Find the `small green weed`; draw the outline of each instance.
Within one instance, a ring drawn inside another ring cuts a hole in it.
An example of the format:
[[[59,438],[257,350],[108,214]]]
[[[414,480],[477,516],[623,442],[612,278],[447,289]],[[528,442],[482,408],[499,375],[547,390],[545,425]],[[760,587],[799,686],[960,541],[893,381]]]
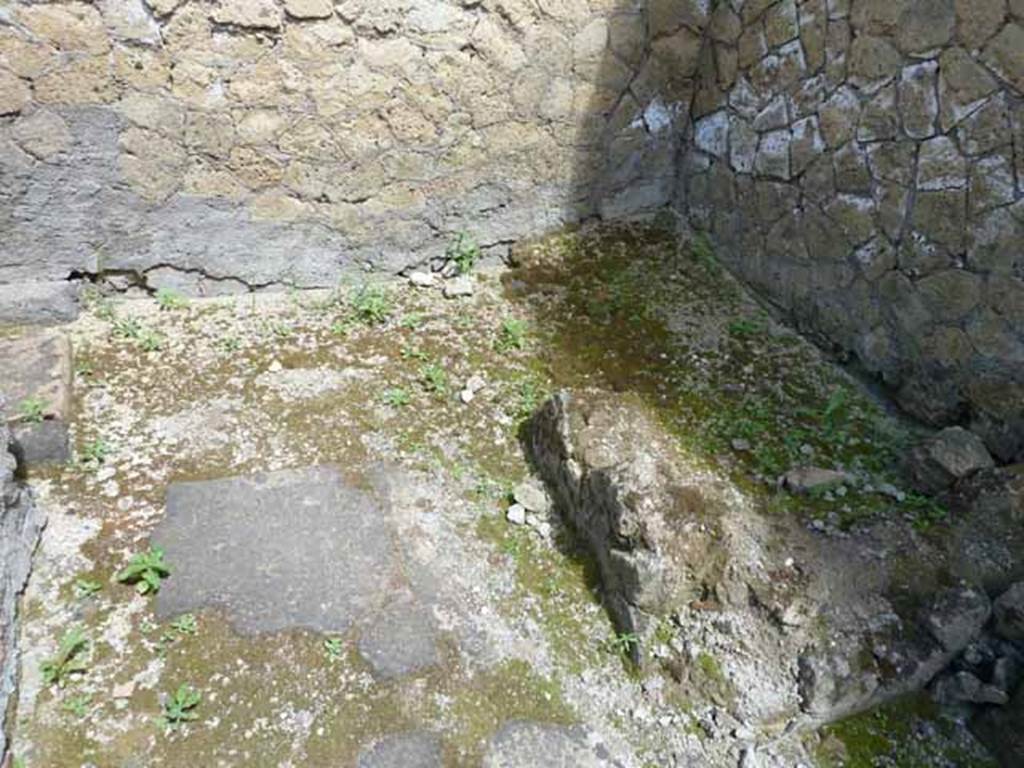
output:
[[[242,345],[239,337],[233,335],[221,337],[216,343],[216,345],[219,350],[227,354],[232,354],[239,351]]]
[[[197,708],[201,701],[201,695],[196,689],[187,684],[183,684],[172,694],[168,694],[162,705],[163,709],[162,715],[157,721],[168,731],[176,729],[187,723],[198,719]]]
[[[134,584],[137,592],[141,595],[159,592],[162,580],[170,575],[171,571],[169,567],[164,561],[164,551],[158,547],[151,547],[145,552],[135,554],[124,569],[117,574],[117,580],[122,583]]]
[[[88,713],[89,706],[91,705],[93,698],[91,694],[77,694],[66,699],[62,705],[62,709],[78,718],[84,718]]]
[[[624,657],[630,657],[639,645],[640,639],[636,633],[628,632],[617,634],[603,642],[603,650],[614,655]]]
[[[448,260],[454,262],[460,275],[469,274],[481,257],[481,252],[478,244],[467,232],[458,232],[448,246],[445,255]]]
[[[323,645],[324,651],[330,661],[336,661],[342,658],[344,651],[343,642],[341,638],[335,637],[324,638]]]
[[[365,284],[353,290],[349,298],[349,304],[356,320],[365,325],[370,326],[385,324],[394,312],[393,298],[388,290],[384,286],[372,284]]]
[[[411,399],[407,391],[400,387],[393,387],[384,391],[382,398],[384,403],[392,407],[403,407],[411,404]]]
[[[155,298],[161,310],[168,311],[184,309],[188,306],[189,302],[183,295],[169,288],[161,288],[156,293]]]
[[[18,409],[21,420],[30,423],[40,423],[44,420],[45,410],[45,402],[37,396],[34,395],[27,398],[20,403]]]
[[[44,685],[56,685],[61,688],[69,681],[72,676],[84,674],[88,668],[88,662],[83,658],[89,646],[89,642],[83,630],[79,627],[75,627],[68,630],[60,641],[57,654],[54,658],[41,662],[40,671]]]
[[[187,613],[182,615],[172,622],[170,626],[175,631],[181,635],[187,635],[192,636],[196,634],[198,630],[198,623],[195,614]]]
[[[161,350],[164,344],[165,340],[163,336],[157,332],[150,329],[143,329],[137,339],[138,346],[145,352],[155,352]]]
[[[401,323],[401,327],[412,330],[417,330],[422,327],[425,321],[424,317],[422,313],[410,313],[403,316]]]
[[[520,350],[524,348],[526,343],[526,334],[528,329],[528,325],[525,321],[514,318],[509,318],[504,320],[499,330],[498,340],[495,343],[495,350],[502,353],[514,350]]]
[[[432,363],[422,367],[420,371],[420,381],[424,388],[429,392],[442,397],[448,390],[448,377],[446,371],[438,363]]]
[[[427,359],[429,356],[418,347],[410,344],[404,344],[401,348],[400,352],[402,359],[413,359],[422,361]]]
[[[101,437],[98,437],[87,443],[82,447],[79,460],[81,464],[95,469],[104,463],[112,451],[110,444]]]
[[[139,339],[144,329],[142,325],[137,319],[128,317],[114,320],[112,331],[115,336],[126,339],[137,340]]]
[[[920,494],[909,493],[901,504],[911,516],[913,526],[920,531],[927,531],[935,525],[942,523],[948,518],[948,510],[932,498]]]
[[[75,579],[73,587],[74,596],[78,599],[86,599],[90,598],[98,593],[102,590],[102,584],[96,581],[83,578]]]
[[[762,318],[754,317],[741,318],[731,322],[728,327],[728,330],[731,335],[741,338],[747,338],[761,336],[766,332],[767,326]]]

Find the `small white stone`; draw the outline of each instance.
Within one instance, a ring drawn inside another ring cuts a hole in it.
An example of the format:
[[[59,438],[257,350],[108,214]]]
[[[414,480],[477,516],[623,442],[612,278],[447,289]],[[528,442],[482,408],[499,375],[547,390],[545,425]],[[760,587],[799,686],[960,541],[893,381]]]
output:
[[[414,271],[409,276],[409,281],[412,286],[423,288],[429,288],[436,285],[436,276],[432,273],[420,271]]]
[[[518,525],[526,524],[526,509],[520,504],[512,504],[508,509],[506,514],[507,520],[511,523]]]
[[[460,400],[465,404],[469,404],[474,400],[475,396],[474,392],[468,388],[463,390],[459,394]]]
[[[279,361],[275,359],[270,364],[268,370],[271,372],[278,372],[282,370],[283,366]]]
[[[461,275],[449,281],[445,284],[443,293],[446,298],[452,298],[465,297],[473,295],[474,289],[473,281],[469,276]]]

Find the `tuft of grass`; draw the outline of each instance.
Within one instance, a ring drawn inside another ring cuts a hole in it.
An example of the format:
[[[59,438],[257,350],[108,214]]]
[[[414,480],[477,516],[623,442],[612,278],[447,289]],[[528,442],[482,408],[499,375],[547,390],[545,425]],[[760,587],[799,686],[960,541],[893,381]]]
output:
[[[623,632],[614,635],[602,643],[603,650],[614,655],[625,658],[631,658],[634,652],[638,648],[640,640],[636,633],[628,632]]]
[[[117,574],[117,580],[122,583],[134,584],[138,593],[144,595],[159,592],[162,580],[170,575],[171,571],[169,566],[164,562],[164,551],[158,547],[150,547],[147,551],[133,555],[126,567]]]
[[[189,722],[197,720],[198,716],[196,710],[201,701],[201,695],[195,688],[187,684],[182,684],[178,689],[166,697],[162,706],[163,710],[158,722],[168,731],[174,730]]]
[[[464,231],[456,234],[446,249],[445,258],[456,265],[457,270],[460,275],[469,274],[481,257],[480,247],[473,237]]]
[[[84,674],[88,668],[88,664],[84,657],[90,643],[81,627],[73,627],[66,632],[60,642],[56,656],[43,662],[40,667],[40,671],[44,685],[56,685],[61,688],[74,676]]]
[[[161,288],[156,293],[155,298],[161,310],[168,311],[184,309],[188,306],[189,302],[184,296],[172,289],[166,288]]]
[[[18,407],[19,414],[22,421],[30,423],[40,423],[44,420],[45,402],[38,396],[32,395],[21,402]]]

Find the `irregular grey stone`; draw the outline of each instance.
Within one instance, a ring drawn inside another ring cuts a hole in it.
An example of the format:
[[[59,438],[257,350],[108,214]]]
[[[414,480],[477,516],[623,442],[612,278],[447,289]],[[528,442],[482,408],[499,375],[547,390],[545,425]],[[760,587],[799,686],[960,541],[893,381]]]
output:
[[[546,492],[542,485],[533,480],[526,480],[516,485],[513,489],[513,498],[527,510],[533,512],[545,512],[549,504]]]
[[[513,722],[502,727],[492,739],[482,761],[483,768],[552,768],[558,767],[573,768],[612,768],[619,765],[600,743],[593,743],[586,731],[580,728],[530,722]]]
[[[620,629],[633,632],[646,625],[645,614],[662,615],[700,596],[720,576],[708,563],[727,561],[722,541],[716,534],[721,508],[683,475],[675,448],[637,402],[597,392],[562,392],[549,399],[531,419],[527,447],[536,468],[551,490],[558,509],[566,515],[597,561],[608,609]],[[683,538],[676,533],[687,528],[689,520],[693,529]]]
[[[362,751],[357,760],[357,768],[443,768],[441,741],[435,734],[425,732],[409,732],[385,737],[370,748]]]
[[[515,504],[510,505],[506,513],[506,519],[511,523],[517,525],[522,525],[526,523],[527,519],[527,512],[525,508],[522,504],[515,503]]]
[[[394,678],[417,673],[437,664],[440,659],[437,648],[436,631],[433,620],[426,608],[409,596],[391,602],[360,634],[358,645],[360,654],[370,663],[376,673],[384,678]]]
[[[70,344],[66,335],[56,331],[43,331],[7,339],[0,339],[0,357],[7,365],[5,377],[0,383],[0,400],[9,403],[7,415],[11,420],[12,448],[23,469],[47,463],[62,463],[71,458],[67,426],[71,405],[72,357]],[[24,419],[19,407],[30,399],[38,400],[42,407],[42,422],[31,422]]]
[[[958,653],[977,637],[988,620],[992,609],[991,602],[983,591],[967,587],[947,588],[937,594],[925,616],[925,624],[931,634],[948,653]]]
[[[337,469],[327,466],[197,482],[173,483],[167,490],[166,514],[151,535],[154,544],[163,547],[173,572],[156,597],[156,610],[161,619],[205,608],[221,608],[234,626],[246,635],[300,627],[326,632],[341,632],[379,610],[389,596],[388,582],[397,568],[388,521],[377,502],[364,492],[347,486]]]
[[[998,635],[1008,640],[1017,641],[1024,641],[1024,582],[1017,582],[998,597],[993,604],[993,613],[995,621],[995,630]]]
[[[12,444],[11,449],[17,458],[19,465],[28,468],[54,463],[59,464],[69,461],[71,456],[68,425],[64,421],[52,420],[45,420],[39,423],[25,423],[12,425]]]
[[[461,275],[445,282],[443,290],[443,293],[446,298],[454,298],[467,297],[473,295],[474,291],[474,282],[472,277],[468,275]]]
[[[1019,687],[1007,707],[991,707],[984,710],[969,723],[972,731],[982,743],[999,761],[1006,768],[1024,765],[1024,687]]]
[[[850,480],[849,476],[845,472],[816,467],[800,467],[788,471],[783,478],[783,485],[794,493],[808,493],[836,487]]]
[[[78,316],[80,309],[77,284],[67,281],[58,282],[22,282],[10,284],[0,284],[0,325],[54,325],[73,321]]]
[[[10,450],[10,439],[5,420],[0,418],[0,761],[5,761],[8,755],[9,717],[12,713],[11,701],[16,695],[20,657],[18,647],[19,628],[18,619],[18,604],[31,572],[32,557],[46,522],[45,513],[36,506],[32,493],[15,480],[16,462]],[[0,416],[5,406],[0,396]]]
[[[926,493],[935,494],[947,489],[957,482],[981,470],[995,466],[993,460],[981,439],[973,433],[960,427],[950,427],[941,431],[914,448],[908,459],[908,470],[915,487]]]

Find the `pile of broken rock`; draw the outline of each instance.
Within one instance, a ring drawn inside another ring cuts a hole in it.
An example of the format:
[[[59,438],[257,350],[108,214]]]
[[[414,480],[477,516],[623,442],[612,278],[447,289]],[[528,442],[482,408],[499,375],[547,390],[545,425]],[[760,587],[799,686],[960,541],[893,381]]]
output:
[[[841,538],[819,535],[797,521],[771,515],[716,470],[685,454],[638,397],[594,391],[559,392],[534,415],[528,434],[528,449],[558,508],[590,550],[601,577],[606,605],[620,631],[638,637],[637,660],[661,665],[680,685],[703,686],[722,717],[765,735],[830,722],[929,687],[938,701],[971,718],[976,734],[1008,765],[1024,765],[1023,745],[1004,735],[1010,720],[1024,733],[1024,593],[1020,569],[1024,554],[1020,522],[1024,516],[1024,472],[997,467],[974,434],[958,428],[946,429],[914,450],[908,471],[916,487],[941,496],[954,510],[954,519],[942,535],[922,537],[904,520],[884,520]],[[794,476],[791,486],[809,479]]]

